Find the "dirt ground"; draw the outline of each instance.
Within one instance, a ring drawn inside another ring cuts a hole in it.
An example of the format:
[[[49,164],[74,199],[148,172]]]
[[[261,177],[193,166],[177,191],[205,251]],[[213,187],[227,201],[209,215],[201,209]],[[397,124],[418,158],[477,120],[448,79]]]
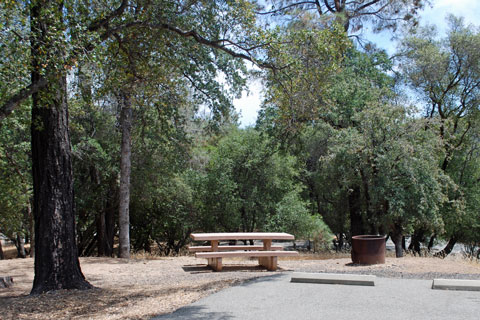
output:
[[[255,260],[225,259],[223,272],[213,272],[206,267],[204,260],[186,256],[171,258],[156,258],[123,260],[111,258],[80,258],[82,270],[88,281],[97,288],[88,291],[66,290],[35,296],[28,296],[33,280],[33,258],[0,260],[0,276],[12,276],[14,281],[13,287],[0,290],[0,319],[148,319],[156,315],[171,312],[217,291],[250,279],[275,274],[258,267]],[[294,271],[356,273],[376,274],[376,276],[432,279],[439,277],[480,279],[480,263],[462,259],[461,257],[449,257],[443,260],[436,258],[422,258],[409,256],[399,259],[388,257],[385,265],[365,266],[352,265],[347,255],[336,256],[314,255],[308,254],[291,260],[279,259],[279,272]]]

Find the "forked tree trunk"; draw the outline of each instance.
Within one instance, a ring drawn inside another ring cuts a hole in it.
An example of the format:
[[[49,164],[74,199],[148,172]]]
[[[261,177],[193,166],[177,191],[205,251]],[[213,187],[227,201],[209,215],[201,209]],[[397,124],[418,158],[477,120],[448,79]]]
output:
[[[408,250],[410,250],[415,254],[416,254],[420,255],[421,251],[421,243],[424,239],[425,235],[424,237],[426,231],[422,228],[420,228],[415,230],[411,238],[411,240]]]
[[[35,83],[40,77],[39,71],[47,65],[47,77],[49,84],[32,96],[32,123],[31,127],[32,147],[33,203],[35,245],[35,275],[31,294],[38,294],[49,291],[61,289],[87,289],[92,287],[85,279],[80,269],[75,236],[73,178],[68,120],[66,85],[66,75],[59,76],[52,66],[48,66],[48,60],[63,54],[51,43],[59,40],[49,38],[52,26],[57,26],[63,23],[62,19],[63,5],[61,1],[40,0],[31,3],[32,82]]]
[[[128,259],[130,258],[129,215],[130,191],[131,156],[131,136],[132,120],[131,97],[123,92],[120,96],[120,101],[122,105],[120,119],[120,123],[122,135],[121,150],[120,179],[119,198],[120,196],[119,205],[119,257]]]

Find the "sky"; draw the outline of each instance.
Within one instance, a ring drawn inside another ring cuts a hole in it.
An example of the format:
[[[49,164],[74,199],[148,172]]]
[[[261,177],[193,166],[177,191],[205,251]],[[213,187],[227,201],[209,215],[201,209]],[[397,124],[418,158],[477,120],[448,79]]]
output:
[[[451,14],[465,18],[466,24],[470,24],[479,25],[480,11],[480,0],[431,0],[433,7],[427,6],[420,14],[420,25],[428,24],[436,26],[440,35],[444,34],[447,28],[446,19],[446,15]],[[248,90],[244,91],[242,97],[234,100],[234,105],[236,109],[240,114],[240,127],[254,126],[257,118],[257,114],[260,109],[262,98],[262,91],[263,87],[260,80],[249,80],[248,85]],[[396,44],[390,40],[391,35],[385,32],[384,34],[371,36],[367,35],[367,37],[376,43],[378,47],[386,49],[389,54],[393,54],[396,48]]]

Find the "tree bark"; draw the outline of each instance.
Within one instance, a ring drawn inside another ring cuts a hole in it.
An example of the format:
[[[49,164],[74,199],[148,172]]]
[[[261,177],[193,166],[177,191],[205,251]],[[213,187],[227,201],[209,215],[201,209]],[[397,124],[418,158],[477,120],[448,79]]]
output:
[[[123,91],[120,95],[121,108],[120,123],[122,135],[121,150],[120,179],[119,196],[120,196],[119,207],[119,257],[129,259],[130,257],[129,214],[130,190],[131,157],[131,136],[132,120],[131,97]]]
[[[449,240],[446,246],[440,251],[433,255],[436,257],[444,258],[449,255],[452,251],[455,245],[458,240],[457,237],[453,236],[449,239]]]
[[[53,42],[57,43],[58,39],[50,39],[49,33],[51,28],[62,24],[63,3],[59,1],[40,0],[31,2],[32,83],[36,83],[40,77],[40,70],[45,70],[49,83],[32,96],[32,122],[31,126],[32,148],[33,203],[35,245],[35,275],[31,294],[38,294],[49,291],[61,289],[88,289],[93,287],[85,280],[80,268],[75,237],[74,198],[70,140],[68,124],[68,113],[66,83],[66,74],[59,75],[57,70],[52,66],[48,66],[48,59],[62,54]]]

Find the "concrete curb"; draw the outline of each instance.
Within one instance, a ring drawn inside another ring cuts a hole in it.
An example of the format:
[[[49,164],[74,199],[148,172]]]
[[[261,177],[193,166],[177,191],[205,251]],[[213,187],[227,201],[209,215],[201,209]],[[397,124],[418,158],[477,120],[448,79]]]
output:
[[[448,279],[434,279],[432,283],[432,289],[447,290],[472,291],[480,291],[480,280],[468,280]]]
[[[334,284],[350,285],[367,286],[374,286],[376,276],[370,275],[343,274],[319,273],[293,273],[291,278],[291,282],[302,283]]]

